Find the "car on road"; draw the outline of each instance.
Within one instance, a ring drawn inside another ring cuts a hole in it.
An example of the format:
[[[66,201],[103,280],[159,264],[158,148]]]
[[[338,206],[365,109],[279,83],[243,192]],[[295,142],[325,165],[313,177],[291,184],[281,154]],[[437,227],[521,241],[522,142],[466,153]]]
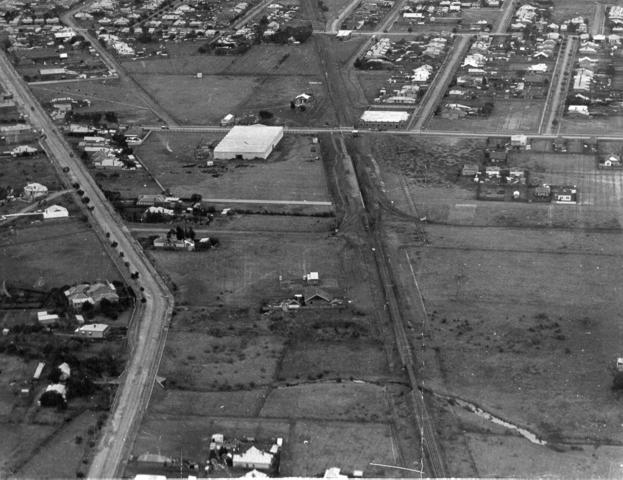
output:
[[[163,130],[167,130],[170,128],[166,125],[161,125],[160,129],[161,128]]]

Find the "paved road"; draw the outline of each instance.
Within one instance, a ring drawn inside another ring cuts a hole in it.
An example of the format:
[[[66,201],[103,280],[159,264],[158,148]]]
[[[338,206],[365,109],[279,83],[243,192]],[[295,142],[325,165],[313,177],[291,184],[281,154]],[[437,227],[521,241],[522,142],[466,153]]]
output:
[[[554,121],[564,113],[565,97],[570,79],[572,75],[572,70],[577,48],[577,37],[573,36],[568,36],[566,40],[566,45],[556,65],[556,69],[553,76],[556,82],[551,84],[551,94],[549,94],[544,110],[544,116],[539,131],[549,134],[552,134],[555,128]]]
[[[46,138],[41,143],[51,159],[61,168],[68,167],[70,182],[77,182],[91,200],[94,231],[106,242],[105,231],[119,244],[118,250],[122,251],[132,270],[139,273],[146,301],[138,325],[138,340],[128,364],[116,407],[104,428],[103,435],[89,472],[88,478],[108,478],[120,476],[120,468],[127,454],[127,447],[131,445],[141,418],[150,396],[166,337],[166,330],[172,311],[173,299],[165,284],[146,258],[138,244],[104,197],[82,161],[72,154],[71,148],[11,64],[4,52],[0,52],[0,81],[29,112],[32,125],[45,132]]]
[[[329,26],[327,33],[335,34],[339,29],[341,25],[345,18],[349,16],[361,2],[361,0],[352,0],[339,14],[334,20],[327,20],[327,26]]]
[[[469,47],[473,36],[462,36],[455,40],[450,53],[442,65],[420,103],[411,117],[412,129],[417,130],[421,130],[435,110],[442,99],[449,85]]]
[[[502,16],[498,20],[498,22],[494,29],[493,34],[502,34],[507,31],[513,17],[515,9],[515,0],[505,0],[505,1],[502,7]]]
[[[490,131],[460,131],[438,130],[386,130],[380,131],[363,129],[356,132],[361,135],[398,135],[432,137],[477,138],[485,138],[493,136],[509,136],[515,132],[509,131],[505,133],[498,130]],[[543,134],[535,132],[521,132],[531,139],[553,139],[559,137],[572,140],[579,139],[583,140],[593,138],[606,141],[623,141],[623,135],[567,134],[558,135],[554,134]],[[317,135],[325,133],[335,133],[348,134],[352,132],[354,128],[346,126],[341,127],[285,127],[285,133],[295,135]],[[207,126],[193,125],[195,126],[172,127],[169,131],[173,132],[212,133],[227,133],[231,127]],[[154,131],[160,130],[160,126],[148,125],[142,125],[143,128]]]
[[[68,26],[85,37],[99,54],[101,59],[111,71],[115,71],[123,87],[131,90],[136,96],[137,100],[148,108],[164,123],[171,125],[176,125],[179,123],[149,95],[146,90],[133,79],[116,59],[113,54],[106,49],[91,32],[86,29],[80,27],[73,16],[80,8],[76,8],[68,11],[61,15],[61,21]]]

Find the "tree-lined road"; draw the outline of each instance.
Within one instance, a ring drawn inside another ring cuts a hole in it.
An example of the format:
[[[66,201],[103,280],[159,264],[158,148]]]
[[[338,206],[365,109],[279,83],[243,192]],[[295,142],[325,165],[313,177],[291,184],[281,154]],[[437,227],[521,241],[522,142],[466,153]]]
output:
[[[33,127],[41,129],[47,136],[40,142],[52,160],[61,168],[69,169],[69,183],[77,182],[88,197],[93,208],[91,221],[103,242],[114,240],[118,242],[118,249],[122,251],[132,270],[140,274],[140,283],[144,289],[143,295],[146,301],[141,310],[142,316],[138,319],[138,338],[126,369],[115,409],[104,428],[102,438],[88,474],[88,478],[111,478],[120,476],[120,467],[127,455],[127,447],[132,445],[136,431],[148,402],[166,338],[166,329],[172,312],[173,298],[163,281],[143,254],[142,250],[109,204],[81,160],[73,155],[71,148],[12,65],[4,52],[0,52],[0,83],[28,110]],[[106,238],[105,233],[110,233],[110,240]]]

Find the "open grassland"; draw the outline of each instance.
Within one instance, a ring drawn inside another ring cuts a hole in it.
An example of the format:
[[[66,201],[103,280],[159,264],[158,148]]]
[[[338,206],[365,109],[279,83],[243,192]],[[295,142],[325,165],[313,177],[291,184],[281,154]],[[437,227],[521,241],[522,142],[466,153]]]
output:
[[[94,281],[98,279],[116,280],[120,279],[120,274],[103,248],[98,239],[87,223],[70,218],[44,222],[36,222],[10,231],[4,230],[0,235],[0,264],[2,264],[2,281],[43,289],[86,281]]]
[[[568,450],[570,444],[613,444],[621,441],[620,425],[623,421],[618,402],[610,389],[612,376],[608,367],[618,354],[623,331],[620,300],[615,281],[623,253],[617,233],[592,233],[571,230],[563,231],[427,226],[429,246],[408,248],[402,252],[410,262],[429,314],[428,325],[430,340],[418,356],[429,367],[420,371],[424,385],[435,391],[470,401],[499,417],[534,432],[537,436]],[[539,474],[565,475],[559,463],[539,463]],[[597,461],[589,460],[585,470],[596,476]],[[403,281],[414,283],[406,266],[403,270]],[[492,456],[478,469],[499,468],[488,464],[496,460]],[[512,452],[512,444],[504,445],[505,451]]]
[[[543,104],[543,100],[508,100],[496,99],[494,108],[491,114],[485,117],[468,117],[461,119],[446,119],[433,115],[426,125],[427,129],[434,130],[475,132],[482,132],[482,131],[503,133],[508,135],[519,132],[536,132],[539,125]]]
[[[268,417],[315,418],[322,420],[387,421],[390,413],[388,408],[381,408],[385,401],[383,388],[377,385],[367,384],[357,384],[347,381],[339,383],[314,383],[273,389],[267,399],[264,407],[259,416]],[[324,410],[319,410],[318,405],[324,405]]]
[[[129,89],[118,80],[106,80],[104,81],[82,81],[40,85],[31,85],[30,88],[42,103],[49,102],[52,98],[70,97],[76,100],[88,99],[91,103],[90,107],[78,109],[79,112],[100,111],[115,111],[121,122],[154,124],[158,121],[156,115],[138,100],[132,89]]]
[[[201,144],[217,142],[210,137],[195,135],[182,135],[154,132],[149,138],[136,152],[153,175],[176,196],[188,197],[193,193],[199,193],[206,199],[284,200],[304,201],[329,201],[329,194],[324,169],[319,156],[318,145],[312,144],[311,137],[293,136],[286,136],[267,161],[231,161],[219,170],[217,177],[205,169],[205,160],[199,160],[194,157],[195,149]]]
[[[141,73],[132,75],[165,110],[175,117],[182,124],[215,124],[228,113],[242,109],[245,101],[253,94],[260,81],[258,77],[246,76],[206,75],[200,79],[187,75]]]
[[[571,134],[594,135],[617,135],[623,128],[623,115],[609,115],[601,117],[593,117],[588,119],[576,118],[562,117],[560,121],[560,134]]]

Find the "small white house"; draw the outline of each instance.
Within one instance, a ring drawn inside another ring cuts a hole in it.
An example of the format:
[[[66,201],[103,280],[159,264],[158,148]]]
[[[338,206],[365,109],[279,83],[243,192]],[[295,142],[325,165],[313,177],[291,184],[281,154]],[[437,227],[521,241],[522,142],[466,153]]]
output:
[[[48,193],[48,189],[46,186],[39,183],[34,182],[27,184],[24,188],[24,198],[32,200],[46,196]]]
[[[273,459],[273,455],[262,451],[253,446],[242,454],[233,454],[233,467],[254,469],[261,470],[265,470],[270,469]]]
[[[87,324],[80,327],[75,330],[75,334],[78,335],[93,338],[105,338],[110,332],[110,326],[106,324],[101,324],[96,323],[92,324]]]

